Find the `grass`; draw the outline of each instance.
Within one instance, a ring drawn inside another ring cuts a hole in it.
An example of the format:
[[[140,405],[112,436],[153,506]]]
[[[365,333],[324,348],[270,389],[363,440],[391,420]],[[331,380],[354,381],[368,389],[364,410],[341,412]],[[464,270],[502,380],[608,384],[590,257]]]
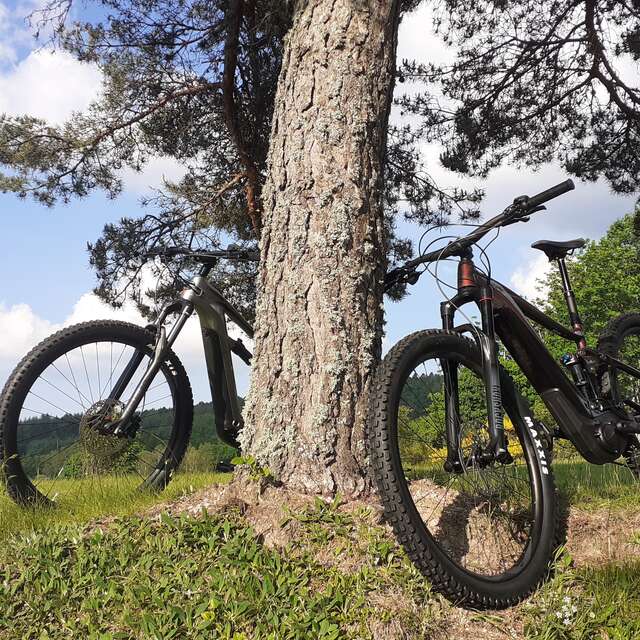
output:
[[[105,640],[119,638],[147,640],[172,638],[246,640],[318,639],[323,640],[372,638],[375,629],[387,638],[385,629],[401,624],[408,637],[429,637],[439,622],[440,600],[431,595],[429,585],[397,549],[382,528],[368,525],[360,515],[338,514],[335,505],[318,504],[299,515],[300,534],[287,548],[279,550],[266,548],[238,512],[195,518],[165,516],[155,520],[128,517],[116,521],[106,530],[84,535],[78,525],[41,532],[18,540],[0,554],[0,637],[15,639],[28,638]],[[340,567],[340,558],[358,559],[347,568]],[[298,517],[290,514],[289,524]]]
[[[56,508],[46,509],[26,509],[15,504],[4,492],[0,493],[0,543],[15,534],[23,534],[47,529],[62,524],[85,523],[95,518],[107,516],[121,516],[136,513],[160,501],[175,499],[184,494],[215,483],[226,482],[231,476],[230,474],[210,473],[178,473],[162,493],[142,492],[135,489],[139,482],[139,478],[133,478],[130,483],[122,478],[107,480],[103,478],[99,486],[86,485],[77,480],[59,480],[56,485],[59,492]]]
[[[627,640],[640,637],[640,562],[630,562],[620,565],[610,565],[603,567],[589,567],[578,570],[571,568],[569,556],[562,559],[554,579],[547,583],[523,609],[525,621],[524,628],[526,637],[542,640],[579,640],[600,638],[604,640]]]
[[[571,505],[582,509],[591,510],[604,508],[609,509],[621,509],[635,507],[640,507],[640,494],[638,481],[626,467],[614,465],[592,465],[579,459],[557,460],[552,464],[557,485],[560,491],[568,500]]]
[[[347,513],[336,503],[317,502],[283,517],[283,527],[295,526],[289,546],[269,549],[237,510],[199,518],[163,516],[147,520],[132,516],[115,519],[109,526],[86,533],[80,524],[56,525],[50,529],[15,538],[0,551],[0,637],[9,639],[168,640],[173,638],[233,640],[348,639],[444,637],[462,613],[431,592],[428,582],[418,573],[385,529],[375,524],[366,508]],[[513,612],[468,614],[467,620],[505,630],[515,619],[519,637],[540,640],[628,639],[640,637],[640,562],[575,570],[567,553],[559,558],[556,574],[526,603]],[[471,626],[463,638],[482,637],[482,632]]]
[[[570,505],[586,510],[603,509],[622,509],[635,507],[640,508],[640,499],[639,482],[626,466],[613,464],[599,465],[590,464],[575,454],[554,460],[553,469],[556,483],[560,492],[568,501]],[[444,485],[449,481],[450,475],[443,470],[441,462],[429,465],[421,465],[415,464],[405,470],[411,479],[429,478]],[[526,479],[526,468],[523,466],[518,469],[518,477]],[[452,487],[457,488],[455,482]]]
[[[295,527],[289,546],[279,549],[266,548],[242,514],[233,510],[200,518],[163,516],[159,519],[144,519],[134,515],[161,500],[169,500],[216,482],[226,482],[230,474],[178,474],[163,494],[124,491],[121,482],[101,486],[101,492],[84,490],[76,480],[61,486],[57,509],[34,511],[20,509],[4,495],[0,497],[0,636],[1,640],[83,638],[87,640],[201,638],[232,640],[339,639],[385,637],[442,637],[461,613],[435,594],[386,529],[376,524],[366,508],[351,512],[321,500],[283,516],[282,527]],[[478,614],[468,620],[502,628],[515,616],[522,637],[545,640],[577,640],[587,638],[618,640],[640,637],[640,562],[575,569],[565,553],[553,577],[525,604],[508,614]],[[556,480],[573,505],[583,508],[636,508],[639,504],[637,485],[626,469],[594,466],[578,460],[555,461]],[[86,529],[87,522],[102,516],[115,516],[114,520],[99,529]]]

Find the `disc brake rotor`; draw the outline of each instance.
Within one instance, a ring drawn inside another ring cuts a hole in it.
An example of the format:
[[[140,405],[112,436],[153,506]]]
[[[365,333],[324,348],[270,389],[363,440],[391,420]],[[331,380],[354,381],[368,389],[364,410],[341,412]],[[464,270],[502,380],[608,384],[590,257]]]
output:
[[[117,400],[107,399],[93,404],[82,417],[79,426],[80,441],[83,448],[93,456],[109,458],[123,451],[130,443],[130,438],[113,435],[110,430],[110,425],[117,421],[123,413],[124,405]]]

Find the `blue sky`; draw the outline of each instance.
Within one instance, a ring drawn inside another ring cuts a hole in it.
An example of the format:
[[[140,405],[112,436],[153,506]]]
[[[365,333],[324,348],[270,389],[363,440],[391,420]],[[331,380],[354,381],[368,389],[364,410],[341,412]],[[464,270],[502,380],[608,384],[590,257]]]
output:
[[[97,239],[105,223],[140,211],[138,201],[149,186],[158,186],[163,176],[176,177],[181,168],[168,159],[156,159],[142,175],[125,174],[125,194],[112,202],[100,194],[49,209],[8,195],[0,195],[0,376],[2,382],[25,351],[60,325],[107,316],[138,320],[132,309],[114,313],[89,294],[96,281],[87,261],[86,242]],[[60,122],[74,109],[84,109],[100,86],[98,72],[63,55],[36,49],[22,19],[34,5],[0,2],[0,112],[36,114]],[[529,296],[546,265],[542,256],[528,247],[537,239],[599,238],[613,221],[633,209],[634,198],[611,195],[606,184],[577,183],[577,190],[551,203],[548,212],[537,214],[530,223],[507,227],[489,251],[495,277]],[[432,279],[426,276],[412,289],[412,295],[398,304],[386,303],[386,348],[410,331],[438,325],[438,304],[442,297]],[[536,192],[567,178],[557,166],[545,166],[538,172],[508,168],[497,169],[484,183],[465,181],[483,186],[487,195],[481,207],[486,218],[500,211],[517,195]],[[428,31],[428,14],[423,9],[405,20],[400,35],[400,57],[442,58],[447,55],[442,44]],[[197,399],[209,399],[196,325],[192,326],[177,348],[191,375]],[[431,173],[445,184],[461,183],[437,165],[437,148],[425,149]],[[399,231],[415,239],[420,235],[419,229],[402,222]],[[242,370],[240,387],[246,387],[247,372]],[[443,267],[442,275],[452,281],[447,267]],[[465,229],[453,228],[445,232],[465,233]]]

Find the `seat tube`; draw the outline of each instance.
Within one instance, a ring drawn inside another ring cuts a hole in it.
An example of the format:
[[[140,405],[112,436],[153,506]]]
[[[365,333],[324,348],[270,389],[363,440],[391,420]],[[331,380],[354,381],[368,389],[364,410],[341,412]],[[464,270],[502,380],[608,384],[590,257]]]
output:
[[[573,331],[579,339],[579,349],[585,349],[587,345],[584,335],[584,331],[582,321],[579,315],[575,295],[572,289],[566,263],[564,258],[558,258],[557,260],[561,277],[564,295],[566,302]]]

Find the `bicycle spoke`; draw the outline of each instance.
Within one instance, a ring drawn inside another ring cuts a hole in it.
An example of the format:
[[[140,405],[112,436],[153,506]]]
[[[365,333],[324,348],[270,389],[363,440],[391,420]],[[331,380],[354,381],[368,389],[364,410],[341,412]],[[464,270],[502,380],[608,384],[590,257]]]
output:
[[[60,408],[59,406],[44,398],[43,398],[31,390],[30,389],[29,394],[30,394],[41,400],[46,403],[58,410],[62,412],[63,415],[70,415],[73,413]],[[42,414],[42,411],[38,411],[40,412],[35,412]]]
[[[175,468],[177,463],[172,447],[176,439],[177,418],[174,408],[176,385],[176,372],[164,363],[143,398],[138,415],[145,423],[131,439],[111,434],[108,427],[126,405],[127,392],[137,386],[150,365],[150,358],[137,369],[120,398],[108,398],[111,388],[123,373],[130,354],[142,348],[142,342],[99,341],[93,338],[52,359],[39,373],[34,382],[24,391],[27,402],[22,405],[16,425],[15,454],[9,454],[9,459],[14,459],[33,489],[42,499],[69,500],[80,494],[95,500],[108,499],[131,488],[156,485],[169,481],[161,473]],[[66,410],[67,401],[73,405],[74,412]]]
[[[82,393],[78,387],[76,382],[71,382],[63,372],[57,367],[55,363],[52,363],[52,365],[57,372],[75,389],[78,394],[79,401],[84,410],[86,408],[85,404],[82,402],[83,398],[89,405],[90,401]],[[64,356],[68,359],[67,354]]]
[[[57,391],[77,404],[81,409],[85,410],[85,408],[83,404],[62,390],[42,376],[39,378],[42,380],[53,388]]]
[[[474,460],[489,444],[490,439],[486,414],[484,385],[481,378],[458,363],[454,365],[457,371],[459,404],[453,418],[458,426],[462,469],[460,473],[445,472],[444,462],[448,456],[445,414],[443,379],[441,372],[434,377],[433,371],[442,371],[442,361],[433,359],[433,367],[422,361],[410,374],[401,393],[397,419],[398,445],[410,493],[423,521],[431,533],[453,559],[469,570],[490,575],[504,572],[520,560],[528,543],[531,517],[532,496],[527,464],[515,461],[506,466],[492,461],[480,467]],[[411,454],[411,462],[404,459]]]
[[[86,364],[84,353],[82,346],[81,345],[80,350],[82,359],[85,373],[88,386],[92,403],[94,402],[92,389]]]

